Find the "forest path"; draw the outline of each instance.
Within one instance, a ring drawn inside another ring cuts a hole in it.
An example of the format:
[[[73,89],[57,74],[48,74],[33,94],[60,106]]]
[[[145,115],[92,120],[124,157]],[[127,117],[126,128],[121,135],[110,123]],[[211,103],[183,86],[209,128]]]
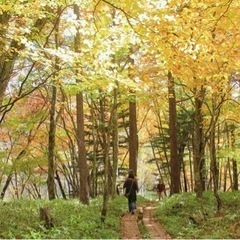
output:
[[[149,203],[143,204],[137,208],[137,210],[134,215],[128,212],[124,214],[124,215],[121,220],[122,234],[122,239],[140,239],[144,238],[141,235],[139,228],[139,224],[142,223],[145,227],[149,234],[151,239],[171,239],[171,238],[167,233],[161,224],[156,220],[155,215],[155,211],[157,207],[157,203],[151,203],[147,202]]]

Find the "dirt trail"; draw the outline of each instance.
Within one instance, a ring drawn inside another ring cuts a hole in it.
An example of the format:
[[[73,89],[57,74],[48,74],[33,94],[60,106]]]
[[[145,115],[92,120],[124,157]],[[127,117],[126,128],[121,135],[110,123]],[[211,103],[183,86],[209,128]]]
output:
[[[171,238],[167,233],[161,224],[156,220],[155,216],[156,204],[149,204],[146,206],[139,206],[135,214],[133,215],[127,212],[122,218],[121,222],[123,239],[141,239],[141,235],[138,226],[138,222],[141,221],[145,226],[148,232],[151,237],[151,239],[171,239]]]
[[[137,216],[137,214],[132,215],[132,214],[128,212],[122,217],[121,221],[122,233],[123,239],[141,239],[141,235],[138,227]]]

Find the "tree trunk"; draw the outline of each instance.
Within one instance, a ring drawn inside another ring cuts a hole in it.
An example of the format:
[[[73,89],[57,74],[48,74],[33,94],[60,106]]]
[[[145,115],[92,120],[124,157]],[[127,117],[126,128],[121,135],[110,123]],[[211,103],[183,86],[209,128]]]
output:
[[[111,190],[110,167],[109,155],[110,147],[110,136],[111,126],[109,121],[108,124],[105,118],[105,111],[103,101],[100,101],[101,122],[103,127],[102,137],[103,149],[104,169],[104,185],[103,198],[103,202],[101,214],[101,219],[103,223],[106,219],[108,207],[107,209],[109,198],[109,191]]]
[[[204,154],[203,127],[202,105],[203,103],[204,93],[203,86],[200,91],[196,90],[195,95],[195,108],[194,125],[194,129],[193,152],[194,172],[195,190],[197,197],[202,197],[202,193],[205,185],[205,182],[202,175],[205,164],[204,158]]]
[[[187,145],[183,143],[181,144],[180,145],[179,152],[179,156],[182,167],[183,181],[184,186],[180,189],[184,189],[185,193],[186,192],[188,191],[187,182],[187,174],[185,168],[184,155],[184,151],[186,146]]]
[[[84,112],[83,93],[81,92],[76,95],[77,109],[77,132],[78,154],[78,160],[80,175],[80,194],[79,198],[81,202],[85,204],[89,204],[89,189],[88,182],[89,172],[88,168],[86,152],[85,143],[84,122]],[[75,38],[75,52],[79,53],[80,52],[80,48],[81,42],[79,28],[77,28],[77,32]],[[77,20],[80,20],[80,10],[78,5],[74,3],[74,13],[77,17]],[[76,73],[77,78],[80,73],[76,71]]]
[[[238,189],[238,170],[236,158],[235,160],[233,157],[232,162],[232,171],[233,181],[232,190],[233,190],[237,191]],[[235,127],[233,127],[230,132],[231,134],[231,145],[232,149],[235,149]]]
[[[51,200],[55,199],[55,188],[54,179],[55,165],[54,160],[55,155],[54,153],[55,147],[55,143],[56,123],[55,117],[56,113],[56,104],[57,94],[57,90],[56,86],[52,86],[52,96],[51,100],[50,119],[49,139],[48,146],[48,176],[47,183],[49,200]]]
[[[190,147],[190,143],[188,143],[187,147],[188,145],[189,159],[189,163],[190,171],[189,169],[190,173],[190,178],[191,192],[195,191],[194,190],[194,184],[193,169],[192,154],[192,148]],[[191,147],[193,145],[192,143]],[[193,139],[192,140],[193,142]]]
[[[78,160],[80,175],[80,195],[79,197],[81,202],[85,204],[89,204],[89,191],[88,182],[89,172],[88,168],[86,152],[85,145],[84,121],[83,98],[83,95],[84,94],[80,93],[76,95],[77,101],[77,132],[78,152]]]
[[[97,195],[97,181],[98,183],[97,174],[97,166],[98,168],[97,162],[97,158],[98,144],[96,126],[97,126],[96,119],[96,114],[95,114],[92,102],[89,105],[91,113],[91,117],[92,125],[93,125],[91,134],[92,136],[93,145],[92,162],[93,160],[92,167],[92,172],[91,177],[92,175],[91,182],[92,180],[91,191],[91,195],[92,197],[96,197]]]
[[[13,175],[12,173],[8,175],[7,179],[3,188],[1,192],[0,199],[3,200],[6,193],[8,187],[12,179]]]
[[[233,180],[233,185],[232,189],[235,191],[238,191],[238,172],[237,161],[234,159],[232,159],[232,164]]]
[[[67,198],[63,187],[61,181],[60,177],[58,173],[58,171],[56,171],[56,179],[58,183],[60,189],[63,199],[65,199],[66,201]]]
[[[134,101],[130,101],[129,104],[129,125],[130,123],[129,130],[129,169],[132,169],[135,175],[137,175],[137,166],[138,148],[138,142],[137,125],[136,106],[136,99],[134,95]]]
[[[174,79],[170,71],[168,74],[168,82],[169,112],[169,121],[170,141],[170,159],[171,175],[171,179],[170,194],[180,193],[180,158],[179,160],[177,150],[178,150],[177,141],[177,120],[176,103],[174,85]]]
[[[118,102],[117,104],[118,89],[115,89],[114,92],[114,99],[112,115],[112,119],[113,135],[113,171],[112,188],[112,196],[114,199],[116,192],[116,184],[118,168],[118,123],[117,106]]]
[[[218,183],[219,171],[216,158],[216,154],[215,137],[215,129],[214,124],[211,128],[210,135],[210,152],[211,166],[211,170],[213,179],[214,195],[217,201],[217,208],[219,212],[221,205],[221,200],[218,194]]]
[[[107,139],[106,137],[106,139],[104,151],[104,187],[103,198],[103,202],[101,214],[101,218],[102,222],[106,222],[105,221],[107,215],[107,213],[108,207],[107,209],[109,198],[109,166],[109,143]]]
[[[212,99],[212,113],[210,125],[209,131],[210,130],[209,134],[210,144],[209,150],[210,150],[211,170],[212,174],[214,191],[214,195],[216,199],[217,203],[217,210],[219,211],[221,207],[221,200],[218,193],[219,185],[219,165],[217,161],[216,152],[216,127],[218,118],[220,113],[220,109],[218,104],[217,103],[217,95],[215,94],[213,94]]]
[[[48,176],[47,183],[49,200],[52,200],[56,198],[54,178],[55,168],[55,160],[54,162],[55,154],[55,150],[56,120],[56,112],[57,92],[57,88],[55,84],[57,83],[57,74],[53,75],[52,95],[51,99],[50,116],[50,127],[49,132],[48,153]],[[59,46],[59,30],[60,18],[56,18],[55,31],[55,44],[57,50]],[[60,58],[56,57],[55,62],[55,66],[56,72],[59,70],[59,59]],[[59,7],[58,12],[60,15],[61,10]]]

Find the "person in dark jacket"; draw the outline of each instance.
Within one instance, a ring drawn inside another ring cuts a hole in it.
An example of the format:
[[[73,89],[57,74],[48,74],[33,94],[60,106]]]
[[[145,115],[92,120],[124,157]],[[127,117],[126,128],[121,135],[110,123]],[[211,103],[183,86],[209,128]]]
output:
[[[160,179],[159,182],[157,186],[157,190],[159,201],[163,199],[163,194],[166,189],[164,184]]]
[[[128,177],[125,181],[123,187],[124,189],[125,187],[125,193],[129,193],[128,199],[128,203],[129,213],[130,211],[133,215],[136,208],[137,194],[138,190],[139,192],[138,185],[137,181],[132,170],[130,170],[129,173]]]

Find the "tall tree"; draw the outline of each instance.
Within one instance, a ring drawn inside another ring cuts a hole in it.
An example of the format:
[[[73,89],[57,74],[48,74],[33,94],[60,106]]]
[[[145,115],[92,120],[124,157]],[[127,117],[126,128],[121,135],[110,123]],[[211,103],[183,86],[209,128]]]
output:
[[[129,168],[133,170],[134,174],[137,174],[137,166],[138,148],[138,141],[137,126],[137,122],[136,103],[136,97],[134,96],[132,101],[131,99],[129,102]]]
[[[194,172],[195,190],[197,197],[201,197],[202,193],[205,188],[205,182],[204,178],[205,174],[204,175],[205,165],[204,152],[205,144],[204,140],[203,123],[203,115],[202,108],[204,96],[204,91],[205,93],[203,86],[198,92],[196,89],[195,96],[195,103],[194,124],[194,130],[193,151]]]
[[[50,111],[50,125],[49,132],[48,151],[48,175],[47,184],[48,190],[49,200],[51,200],[55,199],[55,187],[54,178],[55,166],[54,161],[55,155],[54,151],[55,147],[55,143],[56,125],[56,106],[57,92],[57,88],[56,86],[52,86],[51,106]]]
[[[137,101],[134,91],[130,91],[131,97],[129,103],[129,169],[132,169],[135,175],[137,175],[137,168],[138,150],[138,138],[137,119],[137,105],[136,101]],[[131,66],[129,72],[129,77],[133,80],[134,75],[133,73],[134,59],[129,56],[128,55],[128,59]],[[131,48],[130,51],[130,53],[132,53],[136,51],[135,49]]]
[[[54,183],[55,176],[54,178],[55,168],[56,168],[54,158],[55,160],[55,149],[56,127],[56,114],[57,92],[57,85],[60,66],[60,61],[58,57],[56,55],[55,60],[55,64],[54,69],[55,67],[56,72],[54,76],[52,87],[51,105],[50,108],[50,126],[49,131],[48,152],[48,177],[47,181],[49,200],[51,200],[55,199],[55,181]],[[61,8],[59,7],[57,11],[57,16],[55,26],[55,46],[57,50],[59,47],[59,29],[61,12],[62,12]]]
[[[118,104],[117,100],[119,88],[118,83],[116,83],[116,87],[114,90],[114,99],[112,112],[111,114],[112,118],[111,123],[112,121],[112,125],[113,151],[113,162],[112,167],[113,171],[112,182],[112,196],[115,197],[116,190],[116,186],[118,167],[118,159],[119,147],[118,143],[119,139],[118,132],[118,114],[117,112],[118,108]]]
[[[89,203],[89,191],[88,180],[89,172],[88,168],[86,151],[85,144],[84,122],[84,105],[83,94],[84,93],[80,92],[76,95],[77,109],[77,132],[78,154],[78,162],[80,174],[80,193],[79,198],[82,203],[87,204]],[[80,52],[81,41],[80,30],[78,26],[77,31],[75,38],[75,52],[78,53]],[[78,5],[74,3],[74,13],[77,17],[77,20],[80,20],[80,10]],[[81,74],[80,70],[80,66],[78,66],[78,69],[76,74],[78,83],[81,84],[81,83],[78,78]]]
[[[170,156],[171,176],[171,180],[170,193],[172,194],[179,193],[180,191],[180,157],[179,159],[178,155],[177,130],[178,132],[177,125],[177,120],[176,101],[174,85],[174,79],[171,72],[169,70],[168,77],[168,89],[169,109],[169,126],[170,146]]]

